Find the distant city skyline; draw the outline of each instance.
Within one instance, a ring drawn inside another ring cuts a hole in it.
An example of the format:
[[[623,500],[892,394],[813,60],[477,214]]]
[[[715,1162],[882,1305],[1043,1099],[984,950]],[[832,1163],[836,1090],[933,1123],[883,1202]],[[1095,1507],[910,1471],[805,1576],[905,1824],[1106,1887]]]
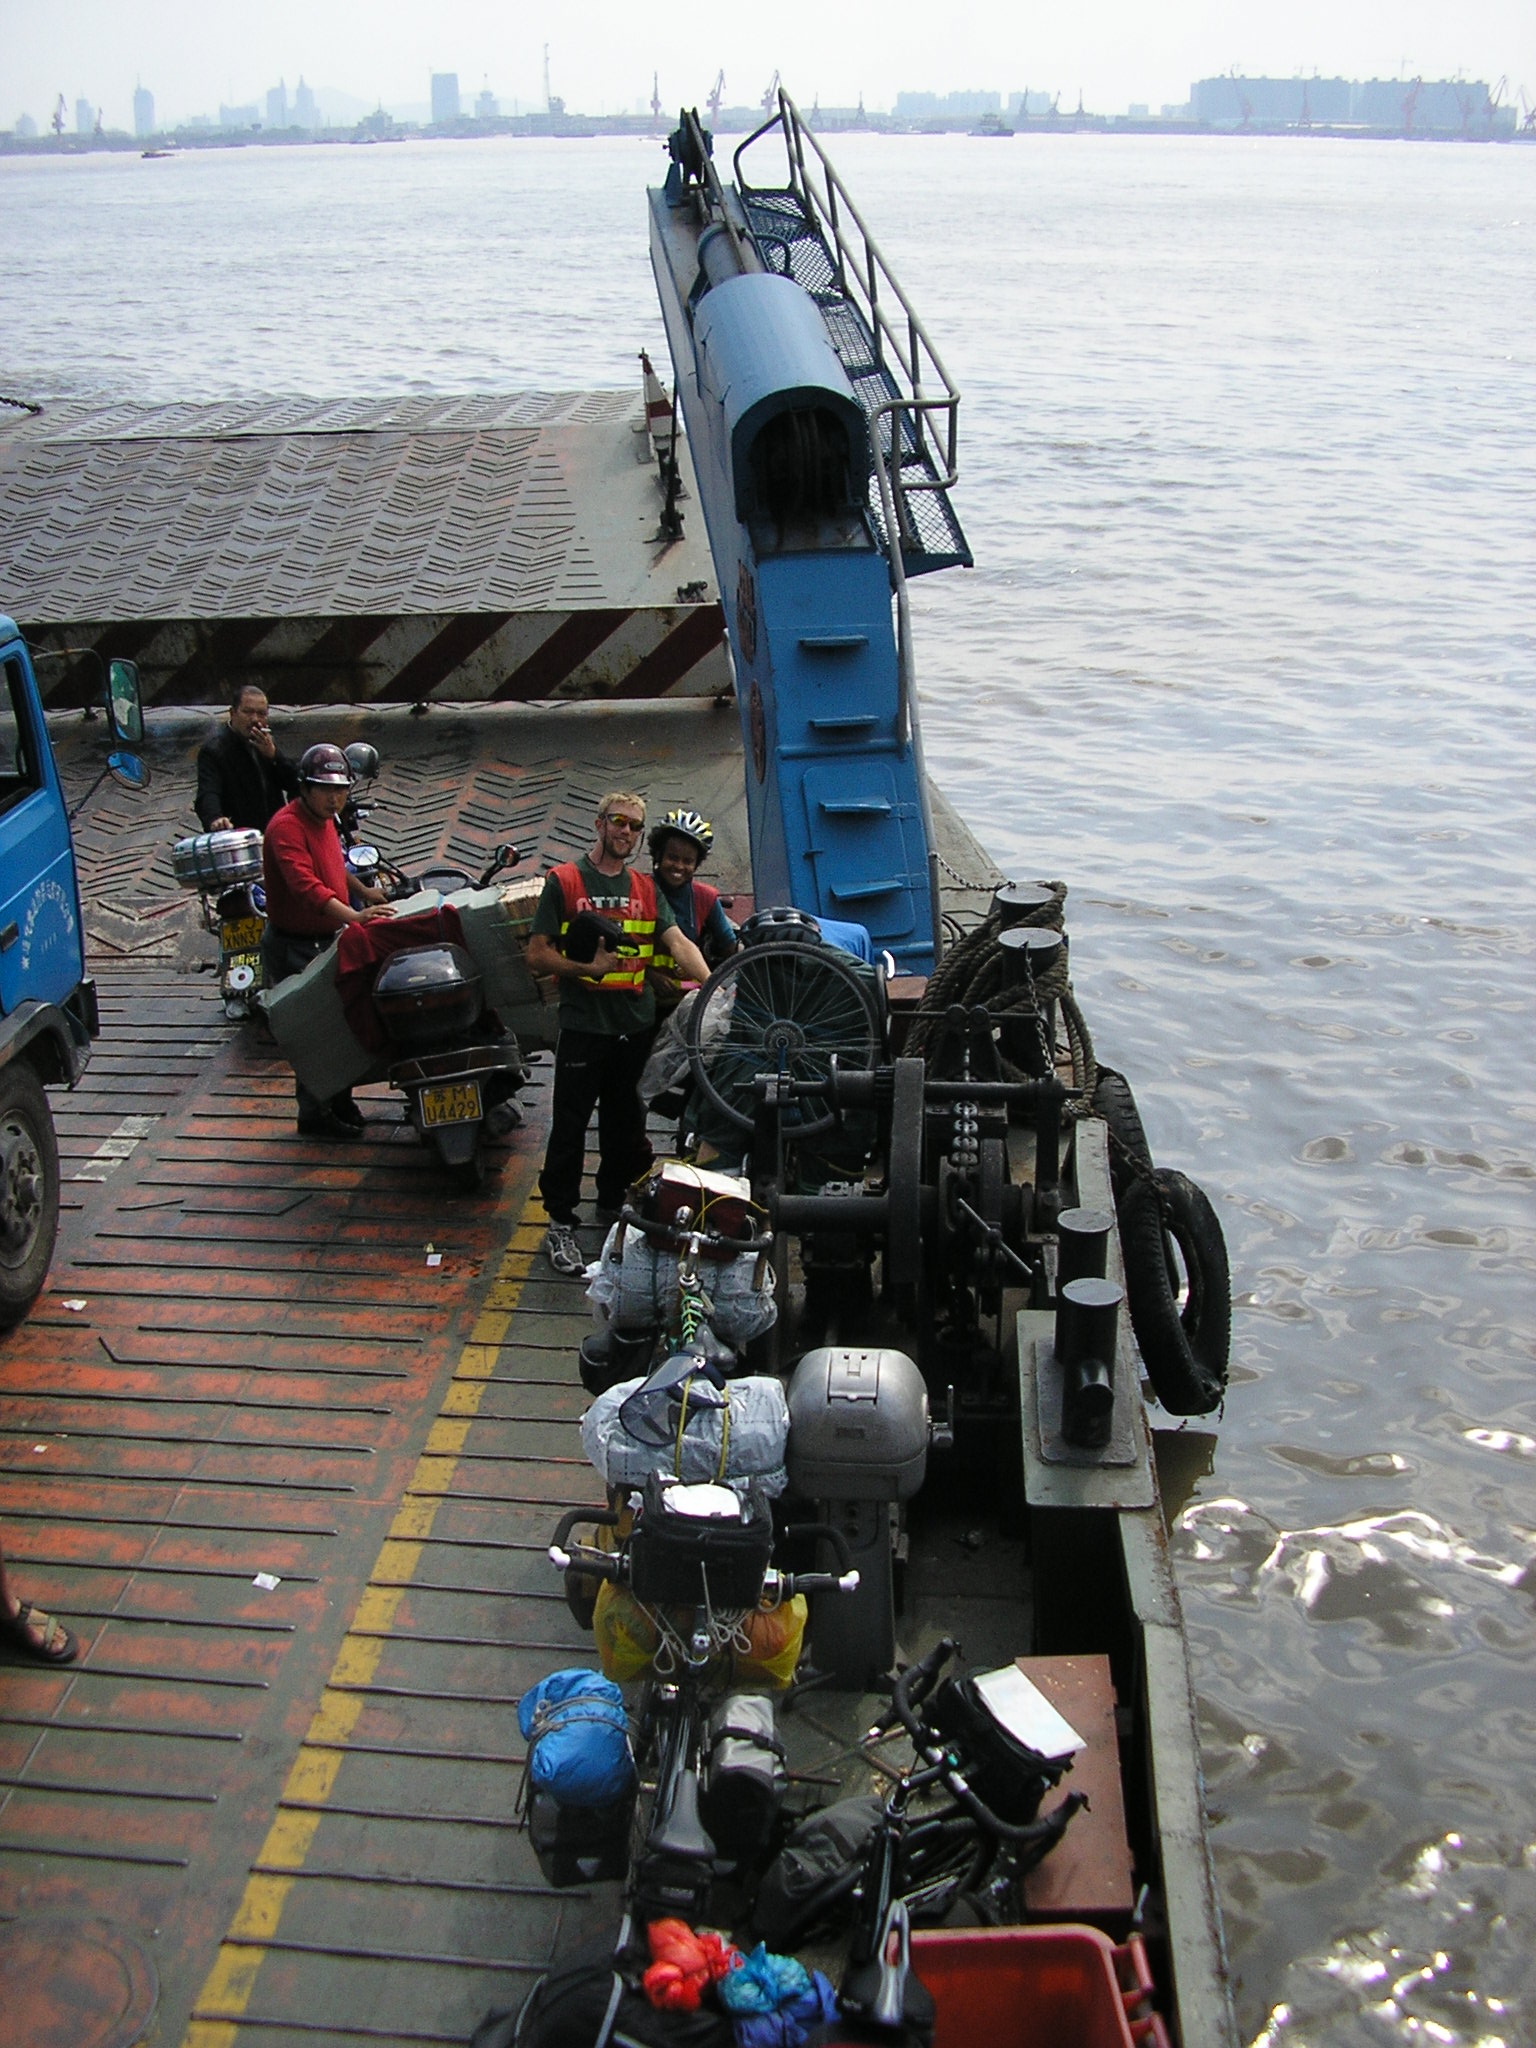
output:
[[[267,91],[302,74],[318,97],[365,109],[429,105],[432,75],[455,75],[466,114],[490,94],[504,112],[544,106],[544,43],[548,41],[551,89],[574,114],[629,113],[648,105],[654,73],[664,107],[703,102],[722,70],[728,106],[756,103],[777,69],[800,103],[892,109],[900,92],[996,91],[1004,102],[1027,88],[1108,114],[1186,101],[1194,80],[1235,71],[1246,75],[1506,79],[1506,97],[1536,96],[1536,7],[1528,0],[1364,0],[1301,0],[1263,13],[1241,0],[1165,0],[1155,12],[1129,0],[1096,0],[1036,18],[996,0],[952,10],[937,37],[931,9],[912,0],[888,0],[878,40],[852,15],[836,18],[805,0],[782,0],[770,20],[748,13],[683,19],[624,0],[577,0],[558,14],[510,13],[489,0],[374,0],[365,20],[338,0],[251,0],[227,26],[199,0],[75,0],[65,9],[37,0],[0,0],[0,128],[10,128],[24,111],[43,126],[63,93],[72,130],[77,102],[87,102],[108,128],[133,133],[135,87],[153,92],[159,125],[170,128],[223,107],[265,106]]]
[[[1060,89],[900,89],[891,107],[822,105],[821,113],[840,127],[859,126],[864,116],[878,126],[960,128],[971,122],[1026,124],[1086,117],[1093,125],[1167,121],[1217,128],[1307,128],[1464,134],[1482,139],[1536,124],[1536,107],[1508,90],[1507,79],[1432,79],[1419,74],[1359,81],[1315,73],[1265,77],[1231,72],[1192,81],[1180,100],[1105,108],[1066,98]],[[531,105],[500,97],[484,84],[476,93],[462,88],[457,74],[433,72],[427,99],[372,104],[335,88],[312,89],[301,76],[291,94],[284,78],[250,99],[176,119],[157,118],[155,94],[141,84],[134,90],[131,134],[141,140],[155,134],[334,135],[354,130],[472,132],[473,124],[543,123],[546,109],[542,96]],[[70,117],[62,95],[44,122],[25,109],[9,128],[20,139],[34,139],[49,126],[75,140],[107,141],[127,134],[82,95]],[[560,123],[622,124],[627,133],[643,122],[663,127],[675,117],[665,106],[658,121],[648,101],[601,111],[569,106],[552,89],[547,111]],[[722,96],[720,120],[735,131],[761,117],[761,100],[738,102]]]

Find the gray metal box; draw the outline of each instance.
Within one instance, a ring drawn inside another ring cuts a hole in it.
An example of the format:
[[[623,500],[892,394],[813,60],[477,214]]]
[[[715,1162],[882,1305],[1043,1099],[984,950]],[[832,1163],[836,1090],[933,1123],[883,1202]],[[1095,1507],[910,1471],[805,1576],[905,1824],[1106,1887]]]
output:
[[[902,1500],[914,1495],[923,1482],[930,1433],[927,1391],[919,1369],[909,1357],[894,1349],[827,1347],[807,1352],[794,1373],[788,1392],[790,1427],[786,1462],[793,1489],[812,1500]]]

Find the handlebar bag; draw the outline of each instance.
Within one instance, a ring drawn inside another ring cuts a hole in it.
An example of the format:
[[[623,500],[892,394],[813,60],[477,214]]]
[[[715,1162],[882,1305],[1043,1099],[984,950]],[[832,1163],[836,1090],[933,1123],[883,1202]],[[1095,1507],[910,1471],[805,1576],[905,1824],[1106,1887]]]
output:
[[[744,1498],[727,1487],[710,1484],[690,1487],[654,1472],[646,1480],[642,1506],[630,1539],[630,1582],[637,1599],[650,1606],[704,1605],[717,1612],[757,1608],[774,1541],[771,1511],[762,1490],[748,1486]],[[736,1513],[712,1513],[705,1495],[732,1502]]]
[[[922,1709],[922,1717],[958,1754],[963,1775],[982,1802],[1007,1823],[1018,1826],[1034,1821],[1044,1794],[1058,1783],[1070,1761],[1047,1758],[1011,1734],[995,1716],[969,1675],[946,1678]]]

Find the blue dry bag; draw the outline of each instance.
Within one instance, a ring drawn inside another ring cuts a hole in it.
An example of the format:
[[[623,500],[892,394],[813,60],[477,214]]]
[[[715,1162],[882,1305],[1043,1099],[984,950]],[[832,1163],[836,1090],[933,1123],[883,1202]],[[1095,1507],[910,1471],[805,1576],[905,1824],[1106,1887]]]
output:
[[[562,1806],[605,1807],[625,1797],[634,1783],[635,1768],[623,1698],[618,1686],[595,1670],[574,1667],[548,1675],[523,1696],[519,1705],[519,1726],[528,1747],[527,1769],[533,1788],[547,1792]]]

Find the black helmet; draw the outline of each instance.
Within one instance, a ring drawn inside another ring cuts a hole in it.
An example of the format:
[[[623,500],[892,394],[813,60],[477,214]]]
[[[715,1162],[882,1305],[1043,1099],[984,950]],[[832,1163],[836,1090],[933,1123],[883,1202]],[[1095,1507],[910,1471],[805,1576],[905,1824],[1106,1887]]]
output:
[[[344,758],[354,781],[370,781],[378,776],[380,765],[378,750],[371,744],[364,742],[354,742],[344,749]]]
[[[331,743],[319,743],[308,748],[298,763],[298,777],[300,784],[350,788],[353,778],[347,759],[341,748]]]
[[[712,847],[714,834],[712,825],[695,809],[679,806],[668,811],[663,818],[651,831],[648,842],[653,862],[660,859],[667,840],[673,837],[680,837],[695,847],[699,865],[703,862]]]

